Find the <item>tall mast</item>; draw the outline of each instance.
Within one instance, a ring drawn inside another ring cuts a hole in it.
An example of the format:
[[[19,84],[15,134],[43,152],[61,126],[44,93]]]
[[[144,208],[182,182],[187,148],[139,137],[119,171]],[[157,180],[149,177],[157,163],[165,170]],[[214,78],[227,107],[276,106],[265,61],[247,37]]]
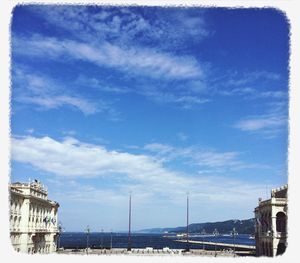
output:
[[[187,215],[187,225],[186,229],[187,233],[186,232],[187,236],[187,249],[185,250],[189,251],[190,247],[189,249],[189,193],[187,193],[187,209],[186,213],[187,211],[186,217]]]
[[[131,193],[130,191],[129,200],[129,221],[128,236],[128,246],[127,250],[130,251],[131,251]]]

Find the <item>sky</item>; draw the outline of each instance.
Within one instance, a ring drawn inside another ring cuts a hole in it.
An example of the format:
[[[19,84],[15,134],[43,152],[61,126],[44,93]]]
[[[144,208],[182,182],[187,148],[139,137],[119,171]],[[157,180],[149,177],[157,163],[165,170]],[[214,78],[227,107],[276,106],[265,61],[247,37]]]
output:
[[[66,231],[83,231],[88,224],[92,231],[126,231],[128,224],[128,202],[130,191],[132,195],[132,230],[156,227],[173,227],[185,225],[187,192],[190,200],[190,223],[252,218],[259,198],[269,198],[271,189],[287,183],[289,26],[283,13],[274,9],[244,9],[159,7],[22,5],[14,9],[11,25],[11,135],[12,139],[11,166],[11,181],[27,182],[34,179],[40,180],[48,189],[49,198],[59,202],[59,220]]]

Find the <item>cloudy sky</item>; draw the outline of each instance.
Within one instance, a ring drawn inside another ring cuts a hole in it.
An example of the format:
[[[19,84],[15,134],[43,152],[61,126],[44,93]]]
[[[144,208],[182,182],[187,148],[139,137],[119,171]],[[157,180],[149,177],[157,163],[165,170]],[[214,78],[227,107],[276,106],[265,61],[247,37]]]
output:
[[[185,224],[186,192],[190,193],[190,222],[201,222],[251,218],[259,196],[265,198],[272,188],[287,183],[288,89],[288,25],[283,14],[273,9],[170,8],[150,7],[42,6],[26,5],[14,8],[11,29],[12,57],[11,123],[12,145],[11,182],[39,179],[47,186],[50,198],[60,203],[60,220],[66,229],[81,231],[88,225],[95,231],[126,230],[128,223],[128,195],[132,191],[133,208],[132,225],[134,230],[153,227],[171,227]]]

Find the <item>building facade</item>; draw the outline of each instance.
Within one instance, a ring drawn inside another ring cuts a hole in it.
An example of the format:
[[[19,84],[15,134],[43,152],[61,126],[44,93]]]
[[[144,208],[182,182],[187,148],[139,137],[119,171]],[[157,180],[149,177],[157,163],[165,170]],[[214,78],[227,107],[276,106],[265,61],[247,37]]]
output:
[[[13,247],[17,252],[34,253],[50,253],[56,251],[56,246],[58,235],[58,210],[59,204],[48,199],[48,194],[46,189],[39,181],[35,180],[34,182],[24,183],[13,183],[9,185],[10,191],[10,236]]]
[[[258,207],[255,208],[256,228],[255,238],[256,242],[256,252],[257,256],[268,256],[272,257],[278,255],[280,255],[284,253],[287,246],[287,194],[288,186],[286,185],[276,189],[271,189],[271,198],[263,201],[260,197]]]

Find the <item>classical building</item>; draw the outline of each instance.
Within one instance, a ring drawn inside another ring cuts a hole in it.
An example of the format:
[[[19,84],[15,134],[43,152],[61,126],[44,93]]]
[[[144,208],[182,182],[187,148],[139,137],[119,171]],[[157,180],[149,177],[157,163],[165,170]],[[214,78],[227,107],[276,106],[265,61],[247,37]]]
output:
[[[271,257],[282,254],[284,253],[287,245],[287,193],[288,187],[289,186],[285,185],[277,189],[271,189],[271,198],[263,201],[260,197],[259,200],[258,207],[255,208],[256,228],[256,232],[255,236],[256,242],[256,252],[257,256],[269,256]]]
[[[35,180],[34,182],[24,183],[13,183],[9,185],[10,191],[10,236],[13,247],[17,251],[28,253],[50,253],[56,251],[56,242],[58,235],[58,210],[59,204],[48,199],[48,194],[46,189],[39,181]]]

